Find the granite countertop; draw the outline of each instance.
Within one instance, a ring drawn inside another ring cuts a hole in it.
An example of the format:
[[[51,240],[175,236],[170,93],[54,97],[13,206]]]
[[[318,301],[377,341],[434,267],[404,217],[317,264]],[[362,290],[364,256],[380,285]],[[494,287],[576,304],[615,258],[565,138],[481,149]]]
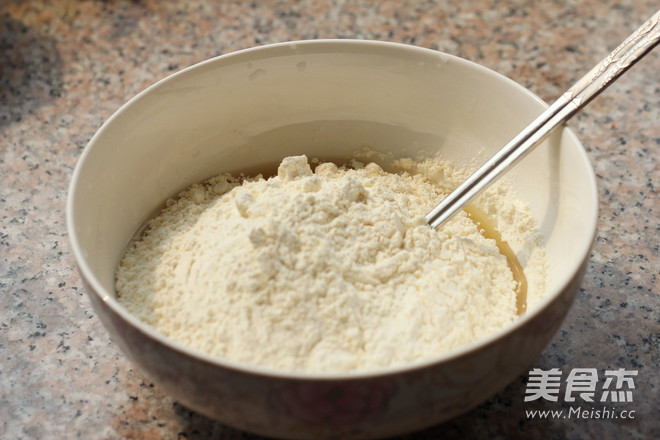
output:
[[[437,49],[483,64],[517,81],[547,101],[552,101],[657,9],[657,0],[557,0],[549,3],[526,0],[417,0],[368,2],[363,0],[226,2],[190,0],[2,0],[0,12],[0,438],[139,438],[234,439],[257,438],[224,426],[180,406],[134,368],[113,343],[92,310],[71,254],[65,226],[65,200],[71,173],[87,142],[105,119],[139,91],[177,70],[217,55],[257,45],[290,40],[324,38],[384,39]],[[534,406],[523,401],[529,374],[525,374],[481,406],[445,424],[405,437],[411,439],[461,438],[626,438],[660,438],[660,291],[657,286],[660,264],[660,205],[658,198],[660,157],[660,48],[643,60],[568,124],[583,142],[597,174],[600,199],[598,233],[584,283],[565,322],[533,367],[545,370],[559,368],[566,374],[576,368],[635,371],[633,401],[620,405],[635,413],[634,419],[544,419],[527,417],[526,409],[567,409],[567,402],[548,402]]]

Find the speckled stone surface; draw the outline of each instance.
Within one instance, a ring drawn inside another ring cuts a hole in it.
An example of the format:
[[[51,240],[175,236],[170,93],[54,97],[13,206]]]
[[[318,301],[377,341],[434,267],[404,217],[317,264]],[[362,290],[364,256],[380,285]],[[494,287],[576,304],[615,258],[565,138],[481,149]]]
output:
[[[517,0],[416,0],[371,2],[360,0],[223,2],[208,0],[81,1],[67,0],[1,0],[0,5],[0,438],[88,438],[245,439],[257,437],[231,429],[183,408],[138,372],[112,343],[91,308],[71,255],[65,227],[65,199],[71,173],[86,143],[106,118],[136,93],[173,72],[213,56],[261,44],[299,39],[346,38],[390,40],[441,50],[483,64],[519,82],[550,102],[659,8],[656,0],[559,0],[544,2]],[[457,419],[404,438],[413,440],[444,438],[660,439],[660,291],[657,286],[660,264],[660,199],[660,48],[646,57],[569,124],[584,144],[597,174],[600,197],[599,231],[583,286],[565,323],[533,366],[543,369],[559,368],[566,374],[574,368],[637,370],[633,402],[619,403],[618,408],[635,411],[635,419],[529,419],[525,411],[531,409],[568,410],[569,402],[523,402],[528,375],[523,375],[484,404]]]

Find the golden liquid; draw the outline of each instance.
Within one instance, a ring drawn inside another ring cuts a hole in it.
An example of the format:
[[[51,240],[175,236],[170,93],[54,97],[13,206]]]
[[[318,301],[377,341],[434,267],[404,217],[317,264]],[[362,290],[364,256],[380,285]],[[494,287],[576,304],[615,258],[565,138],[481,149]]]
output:
[[[482,236],[485,238],[494,240],[501,254],[504,255],[511,270],[516,284],[516,302],[517,314],[520,315],[525,312],[527,305],[527,280],[522,267],[515,254],[508,244],[502,238],[500,234],[495,228],[492,222],[486,214],[479,208],[471,204],[464,208],[464,210],[470,219],[477,225]]]

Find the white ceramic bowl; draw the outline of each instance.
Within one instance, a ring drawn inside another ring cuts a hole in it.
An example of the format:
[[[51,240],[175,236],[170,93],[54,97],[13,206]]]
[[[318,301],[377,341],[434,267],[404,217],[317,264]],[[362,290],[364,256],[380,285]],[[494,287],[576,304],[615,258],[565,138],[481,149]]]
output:
[[[438,151],[459,165],[486,159],[542,111],[546,104],[513,81],[471,62],[431,50],[382,42],[338,40],[322,40],[277,44],[224,55],[183,70],[157,83],[124,105],[98,131],[86,148],[72,178],[67,208],[68,226],[73,250],[95,310],[117,344],[145,374],[184,405],[234,427],[266,435],[291,438],[368,438],[400,434],[441,422],[466,411],[493,395],[531,365],[560,325],[578,290],[595,233],[597,213],[595,177],[582,147],[570,129],[555,134],[507,174],[539,221],[550,265],[548,295],[512,325],[463,349],[408,366],[355,374],[304,374],[273,371],[206,356],[175,343],[130,315],[115,299],[114,272],[122,251],[135,231],[165,200],[191,184],[220,173],[253,170],[273,165],[284,156],[303,153],[324,158],[347,157],[358,147],[367,146],[403,157]]]

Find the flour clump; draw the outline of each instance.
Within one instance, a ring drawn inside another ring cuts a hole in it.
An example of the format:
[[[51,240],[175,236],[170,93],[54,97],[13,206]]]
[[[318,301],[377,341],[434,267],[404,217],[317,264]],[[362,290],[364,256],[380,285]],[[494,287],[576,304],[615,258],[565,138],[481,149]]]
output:
[[[305,155],[284,158],[275,177],[241,179],[225,174],[193,186],[168,202],[161,214],[149,222],[145,232],[126,249],[115,276],[119,301],[131,312],[167,336],[194,349],[225,359],[282,370],[322,372],[361,371],[403,364],[436,356],[489,335],[516,319],[516,284],[505,258],[491,240],[484,238],[475,224],[462,212],[437,231],[428,227],[423,216],[464,176],[447,161],[399,162],[398,172],[387,172],[374,162],[348,168],[322,162],[313,171]],[[538,242],[529,213],[501,189],[494,189],[510,220],[520,225],[512,229],[525,246]],[[541,295],[545,287],[544,256],[540,246],[526,251],[525,270],[535,271],[531,289]],[[511,205],[518,209],[511,220]]]

